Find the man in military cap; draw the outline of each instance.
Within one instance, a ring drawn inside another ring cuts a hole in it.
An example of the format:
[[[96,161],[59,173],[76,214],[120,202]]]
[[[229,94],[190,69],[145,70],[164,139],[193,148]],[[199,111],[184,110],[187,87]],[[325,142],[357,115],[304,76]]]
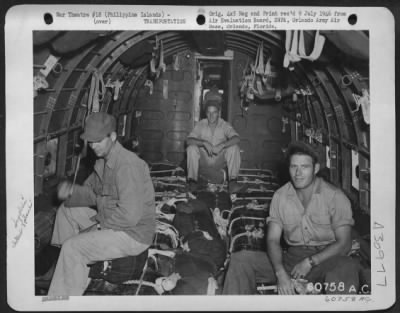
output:
[[[114,117],[103,112],[93,113],[87,118],[81,139],[86,140],[98,158],[93,171],[82,186],[68,182],[62,182],[58,188],[58,196],[60,200],[65,200],[57,212],[51,244],[62,247],[50,287],[48,295],[82,295],[87,286],[89,270],[87,265],[96,261],[138,255],[146,250],[151,244],[155,231],[155,195],[147,164],[133,153],[127,150],[117,141],[116,126],[116,121]]]
[[[215,172],[221,171],[226,164],[228,169],[229,181],[229,190],[231,193],[238,192],[243,186],[237,183],[237,178],[240,167],[240,150],[238,146],[240,139],[238,134],[231,125],[220,117],[221,108],[221,104],[220,100],[208,99],[205,104],[206,118],[199,121],[189,135],[187,141],[187,160],[188,178],[189,184],[192,190],[197,188],[197,182],[199,174],[199,164],[201,163]]]

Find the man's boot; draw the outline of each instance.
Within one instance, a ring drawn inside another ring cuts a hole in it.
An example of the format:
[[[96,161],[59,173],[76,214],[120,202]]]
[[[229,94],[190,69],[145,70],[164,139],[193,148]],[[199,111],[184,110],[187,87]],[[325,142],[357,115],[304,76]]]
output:
[[[197,191],[198,187],[198,185],[197,181],[196,181],[192,179],[188,179],[188,183],[187,181],[188,186],[188,190],[189,192],[193,192]]]

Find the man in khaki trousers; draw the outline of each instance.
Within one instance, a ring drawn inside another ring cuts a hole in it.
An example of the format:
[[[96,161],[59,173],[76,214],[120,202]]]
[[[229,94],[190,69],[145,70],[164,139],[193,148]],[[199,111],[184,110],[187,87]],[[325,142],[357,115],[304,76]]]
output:
[[[81,136],[93,150],[98,158],[93,171],[82,186],[72,184],[68,182],[62,182],[58,189],[58,197],[66,202],[58,208],[51,244],[62,247],[51,283],[48,295],[53,296],[75,296],[82,295],[87,287],[89,271],[88,264],[98,261],[130,256],[138,255],[144,251],[151,245],[155,230],[155,216],[154,191],[147,164],[133,153],[125,149],[117,140],[115,118],[105,113],[100,112],[91,114],[86,121],[84,132]]]

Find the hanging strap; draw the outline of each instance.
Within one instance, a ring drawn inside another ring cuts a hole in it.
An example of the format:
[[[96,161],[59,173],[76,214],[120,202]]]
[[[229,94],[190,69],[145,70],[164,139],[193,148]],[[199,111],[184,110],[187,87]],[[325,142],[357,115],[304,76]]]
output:
[[[263,42],[262,40],[259,46],[258,55],[256,71],[256,73],[262,75],[264,72],[264,57],[263,46]]]
[[[319,58],[322,52],[325,41],[325,37],[321,35],[319,35],[319,30],[317,30],[314,44],[314,49],[309,57],[311,61],[313,61]]]
[[[104,83],[102,74],[96,69],[94,69],[92,74],[91,83],[88,101],[88,112],[99,112],[100,110],[100,103],[103,99],[105,94],[105,85]]]
[[[114,101],[118,100],[119,94],[120,91],[124,83],[122,80],[122,82],[118,80],[116,80],[116,82],[115,80],[113,84],[114,86],[114,95],[113,99]]]
[[[285,43],[285,48],[286,52],[284,56],[284,60],[283,65],[287,69],[290,63],[289,56],[289,52],[291,44],[291,40],[292,34],[290,30],[286,30]]]
[[[240,87],[240,94],[242,98],[245,95],[246,91],[246,89],[248,85],[249,76],[247,75],[246,74],[248,67],[249,67],[250,59],[251,58],[247,57],[246,63],[243,69],[242,74],[242,79]]]
[[[163,46],[163,42],[161,39],[160,44],[160,54],[159,59],[160,57],[159,64],[157,70],[157,79],[158,77],[160,72],[165,72],[166,68],[166,64],[164,62],[164,53]]]
[[[176,72],[177,71],[180,69],[179,64],[179,54],[176,54],[174,57],[174,61],[173,68]]]
[[[361,106],[364,119],[364,120],[369,126],[370,122],[370,98],[369,93],[367,89],[363,89],[362,92],[363,96],[361,99]]]
[[[50,86],[49,85],[45,77],[40,73],[36,75],[35,74],[33,81],[34,96],[36,97],[37,95],[37,91],[42,89],[46,89]]]
[[[119,94],[122,87],[124,83],[124,81],[121,82],[120,80],[111,81],[111,79],[108,79],[107,83],[106,83],[105,87],[112,88],[113,92],[113,99],[114,101],[118,100]]]
[[[152,58],[150,61],[150,70],[152,74],[155,74],[156,73],[155,62],[155,55],[153,51]]]
[[[270,89],[271,85],[272,78],[271,63],[271,57],[269,57],[266,63],[264,68],[264,72],[262,78],[263,83],[267,86],[267,90]]]
[[[321,55],[325,41],[325,37],[320,35],[318,29],[315,34],[314,45],[314,46],[313,50],[309,56],[306,55],[305,48],[304,36],[304,32],[302,29],[300,32],[299,45],[299,49],[298,47],[300,57],[312,61],[316,60]]]
[[[246,63],[242,73],[242,77],[245,77],[246,75],[247,70],[250,64],[250,59],[251,58],[247,57]]]
[[[256,77],[256,83],[255,81],[256,87],[255,91],[256,91],[258,95],[264,95],[265,93],[265,92],[262,85],[262,80],[258,77]]]
[[[255,61],[254,66],[252,69],[253,70],[256,72],[257,71],[258,63],[260,52],[260,45],[258,45],[257,50]]]
[[[146,80],[144,85],[145,87],[149,87],[149,94],[152,95],[153,93],[154,86],[152,81],[150,80]]]
[[[300,61],[300,57],[298,55],[298,30],[295,30],[293,34],[293,38],[291,47],[290,52],[290,61],[292,62],[296,62]]]
[[[353,112],[359,111],[360,107],[361,107],[363,116],[365,123],[370,124],[370,98],[369,93],[367,89],[362,89],[362,96],[352,93],[353,97],[357,106],[357,107]]]
[[[299,47],[299,55],[304,58],[307,57],[305,50],[304,35],[304,31],[302,30],[300,30]]]
[[[214,277],[210,277],[208,278],[207,295],[215,295],[218,288],[218,284]]]
[[[292,31],[288,30],[286,32],[286,39],[285,43],[286,53],[285,53],[283,66],[286,68],[290,67],[289,68],[289,70],[293,70],[294,68],[289,66],[291,64],[289,63],[294,63],[300,61],[301,59],[297,53],[298,53],[298,31],[296,30],[293,31],[293,37],[292,35]]]

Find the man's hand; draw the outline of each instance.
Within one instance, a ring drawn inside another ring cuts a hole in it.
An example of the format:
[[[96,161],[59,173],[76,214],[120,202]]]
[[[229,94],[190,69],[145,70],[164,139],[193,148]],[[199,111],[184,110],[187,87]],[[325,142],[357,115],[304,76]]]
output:
[[[211,157],[213,153],[213,146],[208,142],[203,142],[203,146],[205,149],[208,155]]]
[[[287,271],[282,270],[281,272],[277,273],[277,282],[278,294],[283,295],[294,295],[295,293],[294,285],[293,282],[290,277],[286,272]]]
[[[67,181],[64,181],[60,183],[57,188],[57,195],[60,200],[65,200],[70,197],[71,193],[72,195],[72,190],[73,184]]]
[[[212,151],[214,155],[218,155],[224,148],[224,146],[225,148],[224,143],[220,143],[222,144],[219,144],[215,146],[213,146]]]
[[[312,268],[312,267],[308,259],[306,259],[308,258],[304,259],[300,262],[294,266],[291,272],[292,277],[296,279],[300,278],[304,278],[310,271]]]

